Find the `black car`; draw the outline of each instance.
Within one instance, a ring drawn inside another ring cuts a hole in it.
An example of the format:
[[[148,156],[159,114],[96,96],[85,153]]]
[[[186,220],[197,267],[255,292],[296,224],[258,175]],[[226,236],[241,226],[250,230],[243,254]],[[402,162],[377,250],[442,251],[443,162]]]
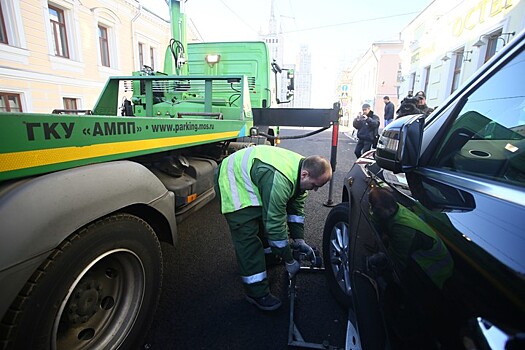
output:
[[[355,317],[350,328],[355,330],[346,347],[369,349],[525,349],[525,82],[525,33],[522,32],[436,110],[428,116],[414,115],[396,119],[382,132],[377,148],[358,159],[345,178],[341,203],[332,209],[327,218],[324,231],[323,252],[329,286],[336,298],[350,309]]]

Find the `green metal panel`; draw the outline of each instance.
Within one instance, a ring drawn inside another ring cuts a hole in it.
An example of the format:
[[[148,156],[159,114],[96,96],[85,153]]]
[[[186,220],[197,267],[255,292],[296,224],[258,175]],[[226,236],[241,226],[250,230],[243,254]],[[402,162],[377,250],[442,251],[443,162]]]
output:
[[[251,103],[254,108],[261,108],[265,100],[268,108],[271,104],[270,77],[270,71],[271,71],[269,54],[267,45],[263,42],[216,42],[212,43],[192,43],[188,44],[188,58],[189,74],[193,76],[204,75],[247,75],[250,92]],[[220,59],[218,63],[211,65],[206,62],[205,57],[209,54],[216,54],[220,55]]]
[[[253,119],[245,76],[228,76],[172,77],[163,76],[134,76],[110,78],[91,115],[35,114],[0,113],[0,180],[39,174],[97,162],[109,161],[198,145],[236,139],[248,135]],[[240,104],[234,105],[214,100],[215,88],[224,86],[220,81],[239,85],[232,92],[239,95]],[[127,93],[131,92],[136,116],[116,116],[123,91],[122,85],[127,86]]]
[[[0,180],[54,171],[91,163],[114,160],[201,144],[233,139],[246,136],[251,126],[251,121],[207,120],[191,118],[169,118],[90,116],[81,116],[30,114],[19,115],[8,113],[0,113],[1,124],[0,137],[2,141],[0,152]]]

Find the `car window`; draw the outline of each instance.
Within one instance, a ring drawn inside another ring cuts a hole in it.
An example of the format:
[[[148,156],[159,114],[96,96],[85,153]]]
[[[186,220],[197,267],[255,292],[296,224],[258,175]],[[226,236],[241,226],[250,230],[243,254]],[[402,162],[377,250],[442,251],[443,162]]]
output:
[[[455,119],[440,148],[431,162],[431,165],[461,173],[483,177],[520,186],[525,186],[525,85],[522,80],[516,77],[525,76],[525,51],[522,51],[468,96],[465,103]]]

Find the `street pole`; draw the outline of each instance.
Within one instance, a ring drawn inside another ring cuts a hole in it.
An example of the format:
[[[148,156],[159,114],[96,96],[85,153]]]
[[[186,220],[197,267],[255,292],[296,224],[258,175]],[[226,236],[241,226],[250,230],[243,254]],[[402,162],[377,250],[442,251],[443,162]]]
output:
[[[330,162],[332,169],[332,177],[329,184],[329,189],[328,200],[322,205],[329,207],[333,207],[335,205],[332,199],[333,184],[334,178],[334,174],[336,170],[337,147],[338,145],[339,125],[339,121],[334,121],[332,125],[332,140],[331,151]]]

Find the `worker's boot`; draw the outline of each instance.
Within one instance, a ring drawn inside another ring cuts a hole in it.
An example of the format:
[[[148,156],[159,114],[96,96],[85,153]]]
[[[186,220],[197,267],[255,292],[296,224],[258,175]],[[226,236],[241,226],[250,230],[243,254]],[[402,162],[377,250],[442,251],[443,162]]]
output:
[[[251,297],[247,295],[246,298],[248,302],[254,305],[260,309],[266,311],[271,311],[275,310],[281,306],[281,301],[276,297],[270,293],[265,296],[258,298]]]

